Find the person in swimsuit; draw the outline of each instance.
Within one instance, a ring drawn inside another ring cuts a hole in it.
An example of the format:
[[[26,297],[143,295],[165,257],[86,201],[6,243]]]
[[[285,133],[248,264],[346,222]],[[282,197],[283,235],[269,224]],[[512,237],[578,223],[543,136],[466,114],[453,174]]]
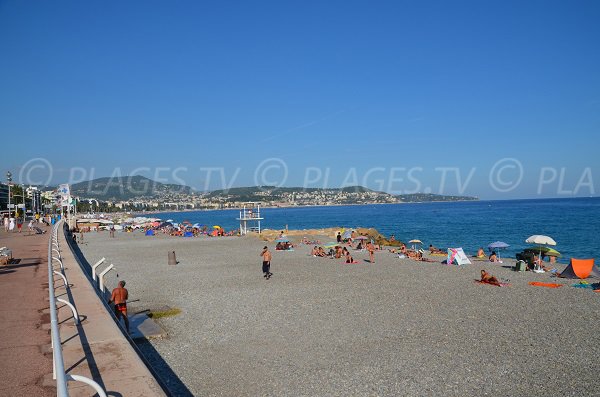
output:
[[[130,332],[129,327],[129,323],[127,313],[127,307],[126,302],[128,298],[128,289],[124,288],[125,284],[126,284],[124,280],[120,280],[117,288],[113,289],[110,300],[109,299],[109,304],[115,302],[114,311],[118,321],[120,321],[120,318],[123,317],[126,329],[128,333]]]

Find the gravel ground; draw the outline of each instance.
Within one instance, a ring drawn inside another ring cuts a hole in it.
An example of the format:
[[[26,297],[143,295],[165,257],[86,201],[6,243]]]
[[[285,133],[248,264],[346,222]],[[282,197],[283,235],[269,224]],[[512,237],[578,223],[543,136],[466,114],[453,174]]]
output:
[[[88,233],[81,248],[91,264],[103,256],[116,265],[120,278],[126,279],[132,302],[130,312],[169,306],[183,309],[179,316],[159,320],[169,336],[149,342],[164,361],[151,359],[166,379],[173,371],[194,396],[561,396],[600,395],[599,354],[600,293],[569,287],[573,280],[553,280],[547,274],[517,273],[507,269],[515,260],[506,260],[503,265],[478,262],[462,267],[410,261],[386,252],[376,253],[376,264],[366,263],[367,252],[354,255],[361,263],[348,265],[336,260],[308,256],[310,247],[299,247],[293,252],[273,252],[272,280],[262,278],[260,251],[265,243],[253,238],[175,238],[164,236],[146,237],[140,234],[120,233],[112,240],[107,233]],[[483,267],[501,279],[510,279],[510,286],[504,288],[474,283]],[[528,286],[527,281],[559,282],[567,286],[557,289]],[[167,266],[167,252],[175,250],[179,265]],[[185,387],[177,390],[176,382],[171,382],[177,395],[184,395]]]

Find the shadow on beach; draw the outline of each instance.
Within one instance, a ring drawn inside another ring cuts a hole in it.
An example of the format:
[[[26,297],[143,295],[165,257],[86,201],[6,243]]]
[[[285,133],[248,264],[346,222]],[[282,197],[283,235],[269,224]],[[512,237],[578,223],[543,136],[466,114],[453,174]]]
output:
[[[119,327],[123,333],[123,335],[138,354],[167,395],[189,397],[193,395],[186,386],[180,379],[148,340],[141,339],[134,342],[129,336],[124,333],[122,327]],[[88,262],[77,244],[73,242],[70,232],[65,229],[68,243],[78,262],[84,273],[92,285],[94,283],[91,277],[92,268],[89,262]],[[115,322],[118,322],[113,312],[106,302],[110,299],[110,293],[106,291],[103,297],[96,287],[94,289]]]

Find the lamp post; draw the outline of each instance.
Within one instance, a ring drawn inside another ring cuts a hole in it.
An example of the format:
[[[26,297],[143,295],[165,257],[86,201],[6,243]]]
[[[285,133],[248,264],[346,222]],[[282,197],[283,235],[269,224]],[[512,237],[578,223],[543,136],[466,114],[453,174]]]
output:
[[[9,170],[6,174],[8,185],[8,213],[10,219],[11,198],[11,189],[12,175],[10,171]]]

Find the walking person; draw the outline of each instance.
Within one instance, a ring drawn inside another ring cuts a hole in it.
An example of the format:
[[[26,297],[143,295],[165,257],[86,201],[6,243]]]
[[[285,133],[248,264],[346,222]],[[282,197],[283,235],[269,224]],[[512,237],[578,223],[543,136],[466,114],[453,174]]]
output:
[[[109,304],[115,302],[114,310],[117,321],[120,321],[120,318],[123,317],[126,329],[128,334],[130,332],[129,327],[129,323],[127,315],[127,307],[126,302],[128,298],[128,291],[125,287],[125,280],[120,280],[117,288],[113,289],[110,300],[109,299]]]
[[[10,216],[6,215],[4,217],[4,227],[6,232],[10,231],[9,230],[9,217]]]
[[[263,259],[262,265],[262,269],[264,278],[268,280],[271,278],[272,274],[270,271],[270,267],[272,256],[266,245],[262,250],[261,255]]]

